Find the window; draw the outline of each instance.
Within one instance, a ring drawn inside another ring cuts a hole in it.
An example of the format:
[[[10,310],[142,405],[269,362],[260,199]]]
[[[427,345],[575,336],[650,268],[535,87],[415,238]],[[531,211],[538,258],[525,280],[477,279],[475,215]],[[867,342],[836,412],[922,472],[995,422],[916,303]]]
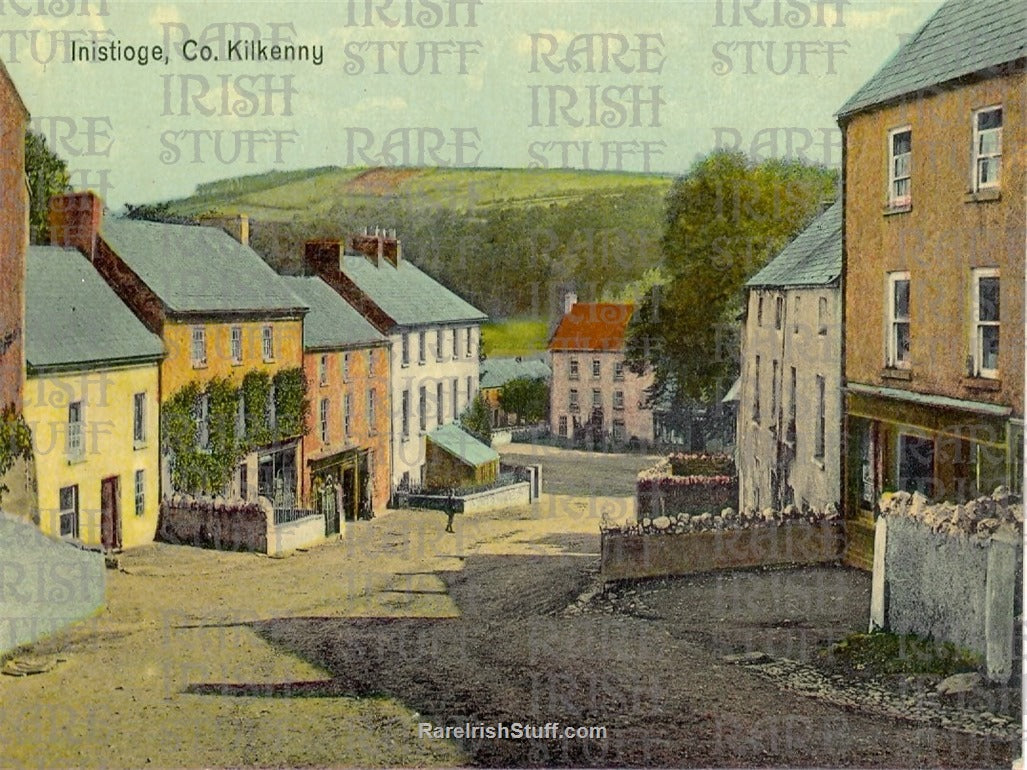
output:
[[[911,130],[908,126],[890,132],[889,137],[889,205],[894,206],[908,206],[911,202]]]
[[[569,363],[569,379],[574,380],[579,379],[579,363],[577,359],[571,359]]]
[[[934,457],[935,452],[933,439],[904,434],[899,435],[899,450],[898,485],[900,490],[910,492],[919,492],[930,498],[934,495],[935,487]]]
[[[825,380],[823,376],[817,375],[816,380],[817,415],[817,422],[815,440],[814,455],[816,459],[823,460],[825,454],[826,432]]]
[[[209,400],[207,394],[201,394],[196,400],[194,412],[194,424],[199,448],[205,451],[209,449]]]
[[[779,388],[779,363],[775,359],[772,363],[771,402],[770,420],[772,425],[776,425],[778,420]]]
[[[403,366],[408,366],[410,362],[409,339],[409,334],[403,333],[401,339],[401,362]]]
[[[612,425],[612,437],[614,441],[624,441],[626,436],[625,423],[623,419],[614,419]]]
[[[908,368],[910,364],[910,286],[909,273],[889,273],[889,290],[888,307],[889,319],[887,365],[894,368]]]
[[[419,426],[421,431],[424,432],[427,426],[427,416],[426,412],[427,398],[426,386],[420,386],[419,391]]]
[[[828,302],[826,297],[820,297],[818,300],[818,335],[823,336],[827,334],[828,328],[828,312],[827,308]]]
[[[569,394],[569,411],[574,412],[579,412],[579,406],[578,393],[577,389],[570,389]]]
[[[321,443],[328,443],[329,439],[329,399],[325,398],[320,400],[319,405],[319,432]]]
[[[135,515],[142,516],[145,512],[145,471],[140,469],[135,471],[134,478],[134,497]]]
[[[443,424],[444,404],[444,400],[443,385],[441,381],[437,383],[436,390],[437,425],[441,426]]]
[[[973,376],[995,378],[999,376],[1000,303],[1000,282],[998,270],[992,269],[975,269],[973,273],[973,327],[972,331],[973,363]]]
[[[601,374],[601,361],[598,359],[592,359],[592,378],[596,379],[600,378]]]
[[[367,397],[367,415],[368,429],[369,433],[374,434],[376,431],[376,392],[373,388],[368,390]]]
[[[452,355],[454,359],[459,357],[459,338],[457,329],[452,329]]]
[[[998,187],[1000,183],[1002,144],[1002,129],[1003,111],[1000,105],[979,110],[974,113],[973,132],[974,182],[973,187],[974,191]]]
[[[797,294],[794,298],[793,315],[793,333],[799,333],[799,326],[800,328],[799,320],[801,304],[801,296]]]
[[[201,326],[192,327],[191,334],[191,361],[193,367],[202,367],[207,365],[206,344],[205,329]]]
[[[796,440],[797,394],[797,371],[796,367],[790,367],[790,375],[788,403],[788,417],[785,440],[790,443],[794,444]]]
[[[468,402],[472,402],[474,395],[474,386],[472,377],[468,376],[466,379],[467,392],[468,398]]]
[[[613,399],[613,408],[616,410],[624,410],[624,395],[623,391],[618,390],[614,392]]]
[[[343,396],[342,403],[343,433],[346,438],[351,434],[351,420],[352,416],[351,399],[351,395],[347,393]]]
[[[72,485],[60,488],[59,493],[59,504],[60,508],[59,519],[59,531],[61,537],[79,538],[79,524],[78,485]]]
[[[783,297],[777,296],[775,299],[775,321],[774,328],[778,330],[782,329],[784,313],[784,302]]]
[[[614,364],[614,381],[624,381],[624,365],[623,361],[616,361]]]
[[[137,447],[145,443],[147,438],[146,423],[146,392],[133,394],[133,442]]]
[[[231,326],[230,333],[231,359],[233,364],[241,364],[243,360],[242,335],[242,328],[238,326]]]
[[[270,325],[264,325],[262,329],[262,352],[264,361],[273,361],[275,355],[274,346],[273,327]]]
[[[558,435],[562,437],[566,437],[568,428],[567,416],[561,415],[558,420]]]
[[[83,406],[81,401],[70,402],[68,409],[68,427],[66,447],[67,454],[71,459],[81,458],[84,454],[83,419]]]
[[[348,352],[342,354],[341,361],[341,369],[342,379],[344,383],[349,381],[350,371],[350,356]]]
[[[321,355],[319,359],[319,368],[318,372],[319,376],[319,385],[323,387],[328,384],[328,355]]]
[[[401,418],[402,436],[405,438],[409,436],[409,429],[410,395],[409,390],[403,390],[401,397]]]
[[[460,413],[458,406],[458,381],[455,377],[452,381],[452,391],[451,395],[452,401],[452,409],[455,420]]]
[[[444,339],[444,329],[438,329],[436,336],[436,351],[435,355],[437,361],[443,361]]]
[[[422,331],[418,333],[419,355],[419,363],[423,365],[426,361],[427,349],[426,332]]]
[[[753,380],[753,388],[754,394],[753,399],[752,420],[758,424],[760,420],[760,365],[761,361],[760,356],[756,356],[754,361]]]
[[[473,347],[473,336],[472,328],[468,327],[466,330],[466,340],[465,357],[472,357]]]
[[[764,304],[764,296],[760,293],[757,298],[757,326],[763,326]]]
[[[600,408],[602,401],[602,395],[600,389],[592,389],[592,405],[594,409]]]

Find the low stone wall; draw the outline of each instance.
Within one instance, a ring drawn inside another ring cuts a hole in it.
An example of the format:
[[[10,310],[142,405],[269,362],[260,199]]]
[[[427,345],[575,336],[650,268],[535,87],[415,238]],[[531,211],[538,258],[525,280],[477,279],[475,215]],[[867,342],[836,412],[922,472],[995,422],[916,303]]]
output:
[[[532,499],[532,483],[525,481],[501,486],[479,492],[450,496],[446,494],[409,494],[404,503],[410,507],[431,510],[448,511],[451,504],[458,513],[477,512],[530,503]]]
[[[638,519],[685,514],[697,514],[707,511],[736,506],[738,501],[738,480],[729,457],[717,455],[673,455],[662,460],[653,467],[640,472],[636,484],[636,510]],[[689,472],[694,470],[702,473],[677,474],[674,470]],[[706,471],[725,471],[731,472],[707,475]]]
[[[1022,507],[999,492],[997,498],[983,498],[960,505],[946,503],[931,506],[920,494],[897,493],[881,499],[882,516],[876,522],[871,611],[871,626],[901,633],[912,633],[961,646],[982,655],[989,680],[1005,683],[1018,667],[1021,654],[1019,629],[1022,621]]]
[[[325,517],[319,513],[289,523],[276,525],[269,528],[267,538],[267,554],[272,555],[280,555],[286,552],[316,544],[325,540]]]
[[[99,550],[81,548],[67,541],[54,539],[45,535],[32,523],[10,514],[0,513],[0,656],[19,646],[36,641],[60,629],[90,616],[103,606],[105,599],[105,567],[103,555]]]
[[[267,553],[269,520],[273,515],[273,510],[268,501],[254,502],[182,495],[175,495],[161,503],[158,538],[164,542],[225,550],[244,550]]]
[[[795,564],[802,565],[834,562],[840,558],[844,544],[844,530],[840,521],[787,521],[776,524],[765,524],[733,529],[648,534],[610,530],[601,532],[601,578],[608,580],[683,575],[724,569]]]

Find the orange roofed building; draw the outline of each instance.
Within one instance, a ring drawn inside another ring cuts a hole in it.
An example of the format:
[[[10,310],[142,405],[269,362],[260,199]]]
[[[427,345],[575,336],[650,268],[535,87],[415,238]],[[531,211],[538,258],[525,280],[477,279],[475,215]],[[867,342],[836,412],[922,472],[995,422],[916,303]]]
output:
[[[584,435],[596,442],[609,440],[620,442],[635,440],[650,443],[654,440],[653,411],[646,405],[648,392],[654,379],[651,373],[639,376],[629,371],[625,362],[626,329],[634,311],[632,304],[590,303],[575,302],[563,316],[549,342],[552,371],[552,383],[550,393],[550,420],[552,432],[559,437],[574,438]]]

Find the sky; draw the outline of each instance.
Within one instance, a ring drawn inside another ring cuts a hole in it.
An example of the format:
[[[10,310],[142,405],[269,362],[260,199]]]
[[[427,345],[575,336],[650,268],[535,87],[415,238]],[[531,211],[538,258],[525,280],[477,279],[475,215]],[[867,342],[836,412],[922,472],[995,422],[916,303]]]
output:
[[[9,0],[0,3],[0,54],[32,116],[32,125],[69,164],[73,186],[98,190],[111,208],[184,196],[204,182],[255,173],[323,166],[561,167],[679,174],[716,147],[736,147],[755,157],[801,157],[837,167],[842,156],[835,112],[939,6],[941,0],[640,0],[343,0],[339,2],[125,2],[121,0]]]

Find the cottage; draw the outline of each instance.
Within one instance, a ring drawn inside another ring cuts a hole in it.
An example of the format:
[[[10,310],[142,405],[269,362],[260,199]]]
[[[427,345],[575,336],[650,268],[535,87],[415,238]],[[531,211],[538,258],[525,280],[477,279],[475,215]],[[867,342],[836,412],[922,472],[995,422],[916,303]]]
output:
[[[426,457],[425,486],[429,489],[448,489],[490,484],[498,479],[500,454],[455,424],[448,424],[432,431],[426,438]]]
[[[829,207],[746,284],[747,301],[742,344],[736,432],[740,506],[758,509],[770,507],[780,510],[792,504],[821,510],[840,501],[841,331],[842,204],[840,200]]]
[[[455,421],[476,395],[479,381],[480,326],[487,316],[403,258],[401,241],[383,233],[353,236],[348,253],[340,241],[313,241],[306,244],[307,266],[345,299],[380,332],[388,337],[391,344],[392,486],[406,488],[425,482],[425,435],[434,428]]]
[[[73,249],[34,245],[28,249],[26,292],[26,343],[27,377],[24,402],[24,415],[32,431],[35,461],[39,476],[39,523],[43,532],[111,550],[151,543],[157,528],[159,503],[158,369],[165,350],[160,338],[148,330],[122,302],[89,262]]]
[[[570,439],[584,434],[589,440],[623,442],[632,440],[650,443],[654,438],[653,413],[648,404],[648,391],[653,381],[653,374],[637,375],[628,370],[625,360],[625,339],[627,327],[634,310],[631,304],[573,302],[550,338],[549,347],[552,369],[552,383],[550,393],[550,419],[552,433]]]
[[[1025,144],[1027,4],[1019,0],[950,0],[842,107],[838,116],[845,143],[845,290],[844,372],[846,435],[844,478],[850,561],[869,568],[873,545],[873,514],[882,491],[918,491],[935,500],[963,500],[1005,484],[1018,493],[1022,490],[1023,436],[1025,173],[1022,161]]]
[[[391,421],[389,341],[319,277],[291,277],[283,278],[302,303],[310,306],[303,328],[304,367],[310,388],[310,410],[306,435],[302,443],[302,492],[326,518],[328,535],[340,532],[340,519],[368,518],[384,507],[389,498],[391,454],[390,437]]]
[[[543,360],[536,358],[508,357],[488,358],[481,362],[479,386],[482,395],[489,407],[492,420],[492,427],[497,428],[521,423],[522,415],[506,413],[501,406],[501,396],[504,386],[515,380],[526,380],[539,382],[548,385],[552,375],[551,367]]]

